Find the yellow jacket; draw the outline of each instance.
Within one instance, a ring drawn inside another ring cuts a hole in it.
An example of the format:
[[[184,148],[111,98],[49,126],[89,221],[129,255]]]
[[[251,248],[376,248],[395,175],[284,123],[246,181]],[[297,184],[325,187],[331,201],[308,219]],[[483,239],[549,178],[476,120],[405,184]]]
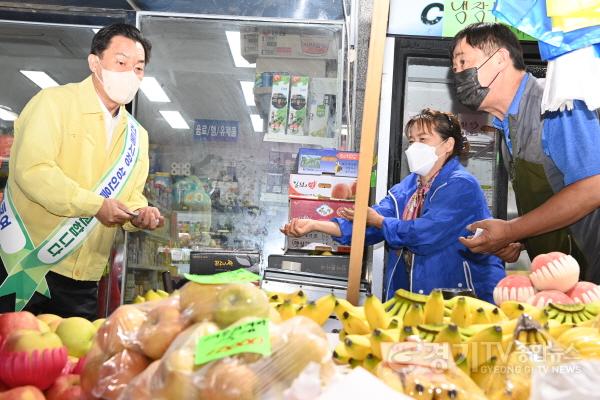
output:
[[[31,99],[15,122],[14,142],[11,151],[8,182],[14,203],[34,244],[39,245],[65,217],[94,216],[100,208],[103,198],[92,191],[101,178],[117,159],[124,145],[126,124],[126,110],[121,106],[119,122],[113,134],[112,142],[107,150],[104,116],[90,75],[82,82],[44,89]],[[117,229],[98,224],[81,247],[51,270],[72,279],[96,281],[102,276]],[[132,211],[148,205],[143,190],[148,172],[148,134],[142,127],[139,131],[140,153],[131,178],[119,197]],[[133,225],[127,224],[125,229],[133,229]]]

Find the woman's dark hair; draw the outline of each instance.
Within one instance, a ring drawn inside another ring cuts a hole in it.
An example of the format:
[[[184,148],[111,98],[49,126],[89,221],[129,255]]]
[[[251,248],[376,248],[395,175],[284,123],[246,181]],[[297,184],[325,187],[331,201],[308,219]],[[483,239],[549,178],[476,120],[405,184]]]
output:
[[[453,53],[458,43],[464,38],[469,46],[479,49],[489,56],[499,48],[505,48],[509,52],[514,68],[518,70],[524,70],[526,69],[523,57],[523,51],[517,36],[505,25],[498,23],[474,23],[466,27],[456,34],[450,46],[450,58],[453,59]]]
[[[123,36],[141,44],[144,48],[145,60],[145,64],[149,63],[152,45],[148,40],[144,38],[139,30],[135,26],[123,23],[115,23],[100,29],[93,38],[91,46],[90,54],[94,54],[100,57],[104,51],[108,48],[113,37],[118,36]]]
[[[413,127],[431,134],[437,133],[444,141],[451,137],[454,139],[454,145],[451,157],[454,156],[464,157],[468,154],[470,147],[467,139],[462,130],[458,119],[453,113],[439,111],[427,108],[411,118],[407,123],[405,127],[405,134],[408,136]]]

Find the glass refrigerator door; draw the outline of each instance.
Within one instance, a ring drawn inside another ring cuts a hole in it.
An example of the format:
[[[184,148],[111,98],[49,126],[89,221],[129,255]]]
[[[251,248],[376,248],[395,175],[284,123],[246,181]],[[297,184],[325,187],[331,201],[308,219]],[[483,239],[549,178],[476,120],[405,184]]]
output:
[[[450,111],[457,114],[470,145],[469,157],[462,161],[464,166],[478,179],[494,217],[502,216],[506,209],[506,173],[497,156],[499,149],[499,138],[491,123],[492,116],[486,113],[470,111],[455,100],[452,85],[450,65],[448,58],[423,57],[407,57],[405,69],[405,88],[402,121],[405,122],[425,108],[431,108],[443,111]],[[403,178],[409,174],[408,167],[403,151],[408,147],[408,141],[403,134],[402,141],[401,177]]]
[[[243,266],[259,270],[270,254],[282,254],[285,240],[279,229],[288,219],[288,177],[295,167],[295,157],[300,147],[339,147],[339,132],[341,80],[339,57],[342,53],[342,25],[322,24],[273,23],[143,15],[140,20],[141,31],[153,43],[152,56],[136,104],[136,117],[150,134],[150,171],[145,190],[149,202],[160,209],[166,220],[165,227],[157,231],[129,234],[127,253],[127,276],[124,301],[128,302],[150,289],[162,288],[162,274],[211,273]]]

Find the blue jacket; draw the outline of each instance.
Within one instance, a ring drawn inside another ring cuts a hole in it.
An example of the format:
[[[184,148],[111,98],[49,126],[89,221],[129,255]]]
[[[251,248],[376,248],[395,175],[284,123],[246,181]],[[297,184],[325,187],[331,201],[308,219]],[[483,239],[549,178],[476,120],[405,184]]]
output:
[[[426,196],[421,217],[410,221],[402,221],[402,214],[406,204],[417,187],[418,175],[411,174],[390,189],[387,196],[377,205],[373,207],[380,215],[385,216],[382,228],[368,227],[366,233],[366,243],[371,245],[385,240],[388,246],[388,261],[384,281],[384,297],[389,299],[398,288],[425,294],[436,288],[471,288],[479,298],[493,303],[493,290],[499,280],[505,276],[503,264],[499,258],[493,255],[473,253],[458,241],[459,236],[466,236],[473,234],[465,229],[468,224],[491,216],[483,193],[476,178],[463,168],[455,156],[443,166]],[[351,244],[352,222],[337,217],[333,221],[339,224],[342,235],[333,239],[343,244]],[[414,255],[412,271],[409,271],[401,254],[404,248],[408,248]]]

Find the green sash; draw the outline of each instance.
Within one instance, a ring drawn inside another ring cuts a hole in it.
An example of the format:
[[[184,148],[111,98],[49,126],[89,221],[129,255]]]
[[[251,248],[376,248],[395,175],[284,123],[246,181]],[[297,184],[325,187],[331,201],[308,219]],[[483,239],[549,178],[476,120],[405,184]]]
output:
[[[4,282],[0,286],[0,296],[16,293],[15,310],[19,311],[23,309],[36,291],[46,296],[51,297],[45,277],[48,272],[55,265],[78,249],[99,223],[95,217],[66,218],[36,247],[33,243],[21,218],[13,202],[9,187],[7,185],[3,201],[0,205],[0,256],[8,274]],[[105,198],[117,198],[129,180],[139,156],[139,125],[131,115],[127,114],[127,123],[125,143],[120,155],[110,169],[101,179],[94,192]]]

